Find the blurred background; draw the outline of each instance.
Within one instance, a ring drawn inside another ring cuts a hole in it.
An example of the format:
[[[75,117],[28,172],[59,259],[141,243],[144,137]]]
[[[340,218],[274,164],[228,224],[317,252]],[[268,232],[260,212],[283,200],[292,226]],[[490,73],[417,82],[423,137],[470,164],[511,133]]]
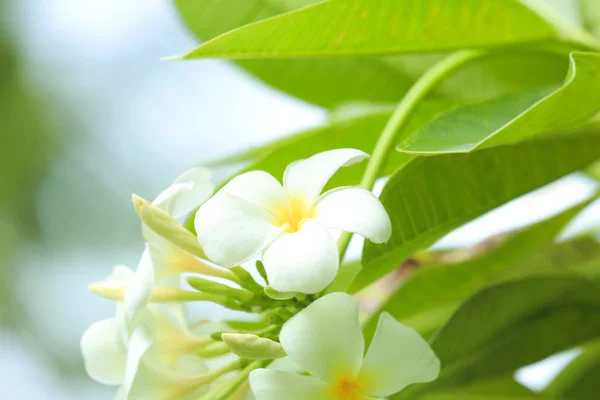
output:
[[[186,52],[198,43],[183,27],[169,1],[103,0],[0,0],[0,399],[7,395],[24,399],[77,399],[84,393],[87,400],[112,398],[114,390],[92,382],[85,374],[78,344],[82,333],[93,321],[112,316],[114,305],[87,292],[87,283],[105,278],[117,262],[135,266],[143,246],[139,223],[129,199],[134,192],[151,199],[183,171],[208,159],[326,122],[326,111],[300,102],[265,86],[236,67],[221,61],[181,62],[161,62],[158,58]],[[554,213],[592,194],[597,184],[589,178],[575,175],[521,198],[448,235],[437,247],[458,247],[474,244],[496,233],[522,226]],[[563,365],[569,353],[519,373],[520,380],[538,388]],[[597,206],[580,217],[571,231],[594,228],[600,219]],[[571,18],[578,18],[574,9],[567,10]]]

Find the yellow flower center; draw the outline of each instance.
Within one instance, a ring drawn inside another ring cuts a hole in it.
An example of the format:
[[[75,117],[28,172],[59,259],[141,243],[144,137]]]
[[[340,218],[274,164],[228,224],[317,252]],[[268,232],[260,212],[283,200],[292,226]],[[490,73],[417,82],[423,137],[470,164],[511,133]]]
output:
[[[337,380],[336,384],[332,387],[332,398],[336,400],[360,400],[365,399],[364,395],[362,394],[361,385],[355,378],[351,378],[347,376],[343,376]]]
[[[304,197],[300,196],[289,196],[287,204],[275,207],[271,210],[277,218],[277,222],[279,227],[285,226],[285,231],[289,233],[297,232],[301,227],[305,219],[312,218],[315,216],[315,212],[313,208],[308,205]]]

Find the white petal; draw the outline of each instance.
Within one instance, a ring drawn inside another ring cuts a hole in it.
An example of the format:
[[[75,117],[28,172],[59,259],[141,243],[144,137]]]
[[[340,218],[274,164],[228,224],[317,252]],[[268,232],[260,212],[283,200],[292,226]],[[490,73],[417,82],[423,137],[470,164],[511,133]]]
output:
[[[203,269],[208,268],[205,264],[187,251],[161,236],[146,226],[143,226],[143,233],[146,240],[153,266],[156,281],[162,280],[186,272],[202,272]]]
[[[103,384],[110,385],[120,385],[124,380],[126,364],[126,349],[120,341],[115,319],[107,319],[92,324],[85,332],[81,340],[81,349],[84,359],[86,371],[91,378]]]
[[[142,363],[132,384],[128,393],[128,400],[197,400],[208,391],[208,385],[202,383],[203,375],[207,370],[202,360],[197,357],[191,356],[181,358],[175,370],[154,369]]]
[[[127,338],[129,335],[130,327],[139,311],[149,303],[154,289],[154,273],[152,261],[150,255],[149,249],[147,247],[143,253],[134,276],[130,281],[126,288],[121,315],[123,319],[120,323],[120,328]]]
[[[315,219],[328,228],[356,233],[376,243],[387,242],[391,235],[391,221],[385,209],[377,197],[370,191],[357,187],[343,187],[328,191],[318,198],[315,207],[316,214]]]
[[[352,378],[357,376],[361,367],[364,349],[364,342],[359,321],[357,300],[345,293],[333,293],[320,298],[285,323],[280,334],[280,341],[284,349],[292,361],[311,374],[327,382],[333,383],[342,376]]]
[[[152,317],[152,321],[155,331],[155,340],[157,356],[164,365],[171,365],[183,355],[187,352],[193,352],[197,347],[199,338],[191,333],[186,326],[181,323],[172,315],[166,311],[166,308],[161,305],[153,305],[149,306]]]
[[[168,368],[159,362],[156,356],[156,343],[153,337],[153,333],[147,327],[140,325],[134,331],[131,338],[129,351],[127,376],[124,386],[129,400],[195,400],[207,391],[208,387],[204,383],[204,374],[207,370],[206,366],[200,358],[187,355],[179,358],[173,368]]]
[[[113,400],[128,400],[127,397],[127,393],[126,393],[124,388],[122,387],[120,387],[117,392],[113,398]]]
[[[427,342],[414,330],[398,322],[386,312],[380,316],[376,332],[367,353],[359,379],[365,382],[368,388],[366,391],[368,395],[386,397],[400,391],[410,384],[433,381],[438,375],[440,368],[440,362]]]
[[[291,372],[263,369],[258,369],[251,372],[249,379],[252,391],[257,400],[280,400],[284,399],[289,400],[331,400],[329,393],[329,385],[313,377],[300,375]]]
[[[267,368],[275,370],[292,372],[299,373],[305,372],[288,357],[286,357],[274,360],[269,364]]]
[[[176,179],[171,186],[170,186],[157,196],[153,203],[174,217],[178,218],[194,210],[210,197],[214,189],[211,179],[211,171],[205,168],[194,168],[187,171]]]
[[[322,226],[315,222],[309,220],[304,223],[299,231],[283,235],[272,243],[265,251],[262,258],[269,281],[269,285],[277,291],[282,292],[316,293],[324,289],[333,279],[337,272],[339,264],[339,258],[335,241]]]
[[[180,400],[195,399],[207,390],[201,383],[202,375],[206,370],[204,363],[197,357],[183,357],[172,369],[161,363],[157,345],[156,332],[148,323],[149,319],[143,318],[141,322],[136,325],[130,338],[127,359],[127,367],[123,386],[129,400]],[[144,317],[151,315],[145,312]]]
[[[294,162],[287,167],[284,174],[284,187],[288,194],[292,196],[303,196],[310,205],[319,195],[331,177],[342,167],[351,165],[361,161],[369,156],[362,151],[354,149],[337,149],[316,154],[307,159]]]
[[[127,359],[127,364],[124,383],[123,383],[126,393],[130,393],[134,381],[138,375],[138,371],[142,365],[142,358],[147,357],[151,354],[150,350],[154,342],[152,330],[144,324],[138,324],[133,331],[128,344]]]
[[[105,279],[111,281],[119,281],[126,282],[130,280],[134,275],[132,269],[125,265],[117,264],[113,269],[110,275]]]
[[[287,198],[282,186],[273,176],[263,171],[251,171],[237,176],[227,183],[220,191],[232,194],[253,204],[266,209],[270,209],[280,207],[287,204]]]
[[[260,207],[233,195],[220,192],[201,206],[195,216],[195,226],[198,239],[207,256],[218,265],[229,268],[245,262],[263,249],[279,235],[280,228],[275,225],[276,219],[272,214]]]

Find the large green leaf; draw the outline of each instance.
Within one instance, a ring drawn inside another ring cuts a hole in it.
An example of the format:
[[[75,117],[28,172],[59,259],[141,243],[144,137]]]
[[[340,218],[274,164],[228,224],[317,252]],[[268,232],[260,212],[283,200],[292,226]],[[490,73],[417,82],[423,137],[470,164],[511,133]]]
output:
[[[599,134],[597,127],[581,133],[497,147],[470,153],[415,158],[391,176],[380,197],[390,216],[392,223],[392,238],[385,244],[365,243],[362,260],[363,269],[352,286],[354,290],[362,288],[391,271],[416,251],[427,248],[450,231],[479,216],[513,199],[531,191],[569,173],[586,167],[600,157]]]
[[[483,290],[468,300],[436,335],[432,342],[432,347],[442,362],[441,375],[432,383],[413,386],[390,399],[407,399],[420,398],[426,393],[444,391],[496,376],[504,376],[518,368],[530,364],[553,354],[582,344],[594,338],[600,337],[600,287],[597,283],[577,277],[560,276],[556,277],[537,277],[503,283]]]
[[[448,392],[433,393],[429,393],[418,398],[421,400],[523,400],[544,399],[545,397],[526,388],[518,383],[510,376],[491,380],[487,380],[464,387],[457,387]]]
[[[428,393],[418,398],[421,400],[527,400],[542,399],[547,398],[537,393],[535,393],[514,381],[511,375],[503,378],[480,382],[464,387],[451,388],[453,389],[447,392],[433,393]]]
[[[240,163],[244,164],[242,171],[237,171],[221,182],[222,186],[229,178],[242,172],[252,170],[263,170],[281,180],[285,169],[287,165],[297,160],[309,157],[319,152],[337,148],[355,148],[371,153],[380,134],[390,117],[392,112],[388,109],[356,116],[351,118],[333,120],[327,125],[319,128],[297,133],[287,137],[208,163],[213,166],[220,166]],[[416,128],[427,123],[444,111],[456,104],[446,100],[431,100],[422,102],[415,110],[408,126]],[[328,188],[345,185],[353,185],[358,184],[367,163],[362,163],[342,169],[329,181]],[[382,175],[388,175],[415,156],[401,153],[395,153],[390,156],[386,168],[382,171]],[[189,217],[185,225],[188,230],[194,232],[193,223],[193,217]]]
[[[397,101],[412,83],[414,79],[402,70],[379,59],[354,58],[342,60],[315,59],[307,60],[239,60],[238,64],[249,72],[268,84],[309,102],[326,107],[332,107],[341,103],[355,101],[369,101],[386,102]],[[304,0],[295,2],[266,0],[249,0],[239,1],[234,4],[229,0],[174,0],[185,22],[195,35],[204,40],[210,39],[220,34],[243,25],[289,11],[298,6],[314,3],[316,0]]]
[[[398,102],[411,84],[428,68],[445,55],[427,55],[339,58],[334,60],[323,58],[297,59],[238,60],[237,64],[266,83],[303,100],[328,108],[347,103],[359,101],[382,102]],[[495,53],[454,73],[436,89],[436,94],[456,98],[483,99],[519,89],[557,83],[564,75],[563,58],[554,53],[524,50],[517,54]],[[312,4],[314,0],[285,1],[263,0],[249,0],[233,4],[228,0],[174,0],[185,23],[199,39],[208,40],[225,32],[256,21],[283,13],[303,5]]]
[[[390,297],[377,312],[371,315],[364,328],[365,338],[370,339],[374,333],[380,313],[385,311],[401,322],[410,326],[425,336],[429,336],[444,323],[457,308],[470,296],[487,286],[508,279],[535,273],[544,273],[550,271],[565,271],[568,267],[578,265],[593,257],[600,261],[600,245],[588,238],[557,244],[553,242],[555,238],[569,221],[590,202],[585,202],[546,220],[537,223],[509,237],[496,247],[472,259],[456,263],[427,265],[415,271]]]
[[[574,400],[588,400],[597,397],[600,392],[600,351],[600,339],[584,346],[581,353],[551,382],[544,392],[555,398]]]
[[[185,58],[267,58],[366,55],[379,55],[439,51],[466,48],[517,45],[558,39],[562,34],[559,29],[533,10],[517,0],[491,1],[471,0],[379,0],[375,1],[353,0],[331,0],[239,28],[212,39],[186,55]]]
[[[399,143],[398,150],[411,153],[443,153],[468,152],[480,147],[487,147],[513,143],[539,135],[558,132],[573,128],[586,122],[600,110],[598,95],[600,91],[600,53],[573,53],[570,58],[570,68],[564,84],[559,89],[547,88],[526,91],[508,95],[477,104],[472,104],[449,111],[422,128],[403,136]]]
[[[233,162],[247,162],[244,171],[253,170],[262,170],[268,172],[280,180],[287,165],[299,159],[307,158],[319,152],[337,148],[356,148],[371,154],[377,140],[391,115],[392,111],[387,109],[380,111],[367,113],[349,118],[332,120],[327,126],[298,133],[282,139],[256,147],[220,160],[215,164],[227,164]],[[441,113],[455,106],[454,102],[443,100],[432,100],[421,103],[416,110],[408,125],[409,128],[417,128],[429,122]],[[358,184],[365,166],[365,162],[358,165],[341,169],[331,181],[330,186],[349,185]],[[387,167],[381,175],[389,174],[414,157],[410,155],[398,153],[391,155]]]

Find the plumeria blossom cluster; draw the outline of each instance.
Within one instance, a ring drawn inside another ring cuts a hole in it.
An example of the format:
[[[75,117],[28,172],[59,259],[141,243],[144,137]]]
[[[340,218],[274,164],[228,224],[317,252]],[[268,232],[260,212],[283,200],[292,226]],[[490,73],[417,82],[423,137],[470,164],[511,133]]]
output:
[[[290,164],[285,171],[282,184],[265,171],[252,171],[236,176],[215,193],[209,169],[195,168],[185,173],[151,202],[134,195],[133,204],[141,220],[146,245],[135,271],[123,265],[117,265],[107,279],[89,285],[92,291],[116,303],[114,317],[94,323],[82,336],[81,346],[88,374],[100,383],[115,386],[116,399],[155,400],[211,400],[255,398],[259,400],[292,399],[338,399],[361,400],[387,397],[414,383],[431,381],[438,376],[439,361],[425,340],[414,331],[384,313],[366,355],[359,317],[357,300],[348,294],[326,292],[338,272],[340,258],[335,237],[341,232],[356,233],[376,243],[388,241],[391,234],[391,223],[384,207],[373,193],[360,187],[342,187],[324,191],[329,180],[340,168],[362,161],[368,155],[356,149],[339,149],[324,152]],[[189,320],[185,307],[194,302],[211,302],[236,312],[239,318],[229,321]],[[182,225],[181,218],[194,213],[194,233]],[[252,262],[256,262],[256,274],[252,273]]]

